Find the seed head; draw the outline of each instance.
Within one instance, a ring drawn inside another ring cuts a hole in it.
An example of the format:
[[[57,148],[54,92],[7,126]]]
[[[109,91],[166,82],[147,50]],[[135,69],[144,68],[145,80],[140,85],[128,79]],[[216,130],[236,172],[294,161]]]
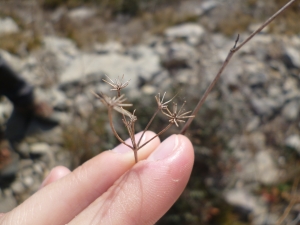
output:
[[[183,108],[186,103],[186,101],[185,100],[178,112],[177,113],[178,106],[177,108],[177,103],[173,103],[173,112],[172,112],[167,108],[166,108],[162,111],[164,115],[165,115],[170,118],[169,121],[170,123],[174,123],[178,128],[179,126],[178,122],[183,123],[186,121],[182,119],[184,119],[191,118],[189,117],[194,117],[194,115],[186,115],[192,112],[191,111],[185,112],[184,112]]]
[[[108,84],[113,87],[111,90],[115,90],[119,92],[128,85],[130,80],[129,80],[124,83],[122,83],[123,81],[124,76],[123,74],[121,78],[119,78],[119,75],[117,79],[115,79],[115,81],[111,79],[111,78],[106,75],[106,77],[110,80],[108,81],[104,79],[101,79]]]

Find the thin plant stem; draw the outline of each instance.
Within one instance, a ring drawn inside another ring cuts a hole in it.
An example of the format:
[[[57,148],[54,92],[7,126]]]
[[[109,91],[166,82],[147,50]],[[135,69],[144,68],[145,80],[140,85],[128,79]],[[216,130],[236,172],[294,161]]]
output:
[[[119,136],[114,127],[112,119],[112,111],[111,107],[108,107],[108,114],[110,126],[115,136],[121,143],[125,145],[131,149],[133,149],[133,147],[129,145]]]
[[[133,149],[134,153],[135,163],[139,162],[138,161],[138,154],[137,153],[138,149]]]
[[[168,126],[167,126],[161,131],[154,136],[150,139],[144,143],[142,143],[144,144],[140,146],[139,145],[138,150],[140,149],[150,142],[155,138],[157,137],[169,129],[173,124],[174,123],[169,123]]]
[[[294,197],[296,196],[291,196],[291,198],[289,204],[284,211],[284,212],[278,220],[276,224],[276,225],[280,225],[286,218],[290,212],[292,208],[299,200],[299,198]],[[297,188],[299,183],[299,179],[300,179],[298,176],[297,179],[296,177],[293,183],[292,191],[292,195],[296,195]]]
[[[145,133],[148,129],[155,117],[159,111],[159,109],[157,109],[151,118],[147,125],[143,131],[143,132],[138,142],[137,146],[139,146],[142,139]]]
[[[219,79],[223,71],[228,64],[230,60],[234,54],[236,52],[248,42],[258,33],[269,24],[280,14],[294,2],[297,0],[291,0],[279,10],[272,16],[268,19],[257,29],[246,38],[241,44],[237,45],[238,40],[239,38],[239,34],[236,40],[233,48],[231,48],[223,64],[214,79],[208,87],[200,100],[193,111],[192,115],[196,115],[201,107],[205,101],[208,95]],[[194,118],[195,117],[192,117],[188,119],[188,120],[185,124],[180,133],[184,135]]]

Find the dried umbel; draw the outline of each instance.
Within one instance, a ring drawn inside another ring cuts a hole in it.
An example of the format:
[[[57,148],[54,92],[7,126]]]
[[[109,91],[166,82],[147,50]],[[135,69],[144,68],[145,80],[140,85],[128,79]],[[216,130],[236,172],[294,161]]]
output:
[[[156,110],[143,131],[141,136],[136,142],[135,137],[135,124],[138,120],[135,115],[136,109],[132,113],[123,108],[131,106],[133,105],[129,103],[126,103],[126,99],[124,94],[121,95],[121,90],[128,86],[129,81],[123,82],[123,75],[120,79],[119,77],[115,80],[113,80],[107,76],[108,80],[102,80],[108,84],[112,87],[111,91],[117,91],[116,96],[110,97],[105,94],[101,93],[93,93],[108,109],[108,115],[111,129],[116,138],[122,143],[133,150],[134,154],[135,162],[138,162],[138,150],[150,142],[155,138],[165,132],[173,125],[179,126],[179,123],[184,123],[186,118],[187,119],[195,116],[194,115],[190,115],[191,111],[185,112],[183,108],[186,102],[185,101],[177,112],[177,103],[173,103],[173,108],[172,112],[169,110],[168,105],[173,102],[176,95],[171,99],[164,102],[166,92],[161,96],[159,92],[155,97],[157,104],[157,108]],[[159,112],[168,117],[168,123],[165,128],[160,131],[153,137],[149,140],[142,144],[141,145],[141,141],[145,133],[149,128],[154,119]],[[128,132],[131,141],[131,145],[126,143],[120,136],[117,132],[114,126],[113,119],[112,115],[113,111],[117,111],[118,113],[122,114],[122,120]]]

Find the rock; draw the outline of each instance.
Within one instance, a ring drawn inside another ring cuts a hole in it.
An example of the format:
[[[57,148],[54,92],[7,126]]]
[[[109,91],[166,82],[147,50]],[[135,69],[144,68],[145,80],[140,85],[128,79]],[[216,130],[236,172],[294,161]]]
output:
[[[33,165],[33,169],[35,172],[36,173],[40,175],[43,175],[44,173],[44,171],[46,167],[45,163],[40,161],[41,162],[38,162]]]
[[[250,100],[252,106],[255,111],[258,115],[265,116],[270,116],[283,105],[283,101],[280,99],[263,98],[260,98],[252,97]]]
[[[68,13],[68,17],[74,20],[84,20],[92,17],[96,14],[96,10],[92,8],[84,7],[79,7],[74,9],[73,9]]]
[[[270,85],[268,89],[268,96],[272,97],[273,98],[277,98],[281,96],[282,94],[282,89],[277,85]]]
[[[291,77],[289,77],[284,80],[283,89],[286,93],[299,93],[298,85],[297,84],[297,80]]]
[[[50,151],[50,147],[49,144],[45,143],[35,143],[31,145],[30,148],[31,153],[40,154],[45,154]]]
[[[172,43],[169,47],[166,53],[162,58],[161,60],[164,67],[169,70],[188,68],[192,66],[192,62],[194,62],[190,59],[194,59],[198,58],[196,52],[193,47],[190,46],[184,43]]]
[[[28,143],[24,142],[22,142],[18,144],[17,147],[16,147],[19,153],[24,156],[29,157],[30,151]]]
[[[292,135],[286,138],[285,143],[285,144],[287,147],[295,150],[300,154],[300,136],[296,134]]]
[[[55,65],[63,71],[69,67],[72,64],[74,59],[79,56],[79,52],[74,43],[74,42],[69,39],[56,37],[54,36],[45,36],[43,40],[45,51],[52,53],[56,58],[59,65]],[[82,73],[82,69],[81,67],[81,71]]]
[[[131,52],[130,55],[123,55],[112,53],[107,55],[87,54],[83,54],[79,57],[74,60],[72,64],[68,68],[62,75],[60,81],[61,86],[65,86],[69,84],[74,82],[78,83],[84,81],[85,77],[90,75],[97,76],[100,82],[103,74],[107,74],[112,80],[124,74],[124,80],[130,79],[130,87],[135,88],[139,86],[139,77],[143,77],[144,79],[148,79],[161,70],[160,61],[158,55],[148,48],[145,47],[144,50],[139,49],[139,50],[135,56]]]
[[[201,42],[205,32],[204,28],[198,24],[191,23],[188,23],[184,24],[176,26],[169,28],[165,31],[165,36],[171,40],[179,38],[184,39],[188,42],[187,43],[193,46],[197,45]]]
[[[89,99],[86,95],[82,94],[81,95],[77,95],[75,99],[75,107],[77,111],[82,117],[87,119],[91,114],[94,108],[93,109],[92,99]]]
[[[36,135],[39,141],[42,142],[47,143],[51,143],[51,145],[56,144],[63,144],[63,130],[61,126],[56,126],[56,127],[48,131],[45,131],[37,135]],[[52,149],[51,150],[52,152]]]
[[[256,116],[252,118],[249,122],[246,127],[246,131],[249,132],[251,132],[257,129],[259,126],[261,122],[258,116]]]
[[[300,112],[300,107],[299,100],[295,100],[290,102],[285,105],[282,111],[282,116],[288,121],[295,121],[297,119]]]
[[[285,64],[288,68],[300,68],[300,49],[296,49],[295,47],[289,46],[287,48],[286,46],[286,51],[284,55],[283,56],[283,60]]]
[[[7,120],[11,114],[13,109],[13,106],[10,102],[6,101],[1,101],[0,108],[0,124],[4,124]]]
[[[118,42],[110,41],[108,42],[103,44],[97,43],[94,45],[94,49],[96,53],[101,54],[116,53],[120,53],[124,51],[123,46]]]
[[[22,159],[19,164],[19,168],[22,170],[25,168],[29,167],[33,165],[33,160],[29,159]]]
[[[11,188],[15,195],[16,194],[20,194],[24,192],[25,190],[25,188],[21,181],[17,180],[16,181],[15,180],[11,186]]]
[[[21,173],[23,177],[30,176],[33,174],[33,170],[32,167],[29,167],[22,169]]]
[[[195,16],[200,16],[204,14],[209,12],[216,7],[219,3],[218,1],[210,0],[208,1],[200,2],[200,5],[198,2],[192,1],[185,1],[181,2],[180,9],[183,13],[188,15]]]
[[[269,185],[277,182],[279,178],[279,172],[270,152],[266,151],[262,151],[255,155],[255,161],[254,165],[250,165],[250,167],[254,166],[253,174],[257,174],[257,180],[266,185]]]
[[[201,3],[201,7],[203,11],[203,13],[206,13],[210,11],[216,7],[217,7],[218,3],[219,5],[220,3],[219,1],[211,0],[207,0],[209,1],[205,1]]]
[[[33,180],[32,176],[33,175],[24,177],[23,181],[25,186],[29,188],[34,184],[34,178]]]
[[[260,207],[257,202],[257,199],[252,195],[250,193],[243,189],[236,188],[225,193],[225,198],[227,202],[231,205],[238,207],[240,207],[247,211],[252,212],[259,208]]]
[[[221,81],[224,82],[225,85],[229,87],[238,87],[240,84],[240,79],[242,75],[243,77],[244,72],[243,68],[239,66],[241,64],[240,60],[236,59],[238,60],[234,61],[228,65],[227,69],[224,72],[221,77]]]
[[[6,194],[3,193],[0,197],[0,211],[1,213],[5,213],[10,211],[18,205],[16,200],[11,191],[11,190],[6,189]],[[1,189],[0,192],[1,194]]]
[[[22,61],[20,59],[6,51],[0,49],[0,57],[4,59],[13,69],[14,67],[14,70],[19,71],[22,69]]]
[[[59,21],[63,16],[67,14],[67,9],[64,7],[58,7],[51,15],[51,17],[50,17],[52,21],[56,23],[59,22]]]
[[[239,169],[235,173],[238,178],[246,182],[259,182],[265,185],[270,185],[276,183],[280,177],[281,173],[276,164],[273,158],[271,151],[265,149],[264,140],[258,140],[264,137],[258,137],[261,135],[257,134],[252,137],[253,140],[250,143],[249,140],[243,144],[240,143],[238,144],[233,141],[231,142],[231,146],[235,147],[234,155],[238,160],[237,166]],[[248,148],[246,147],[250,145],[254,149],[259,152],[253,156],[253,155]],[[240,142],[246,140],[240,139],[236,139]],[[256,142],[255,138],[259,138]]]
[[[147,95],[156,95],[156,88],[151,85],[144,85],[142,88],[142,92]]]
[[[225,193],[225,200],[231,205],[235,207],[235,211],[237,211],[241,217],[246,219],[247,220],[252,219],[251,224],[259,225],[264,224],[269,225],[274,224],[274,217],[270,218],[267,208],[264,202],[260,200],[260,199],[249,192],[245,187],[242,188],[235,188],[226,192]],[[272,221],[272,223],[266,223],[266,221]],[[277,219],[276,216],[275,219]]]
[[[50,101],[52,107],[54,108],[62,111],[68,109],[71,103],[69,101],[66,96],[64,92],[56,88],[52,88],[48,95],[50,97],[49,101]]]
[[[0,20],[0,35],[10,34],[13,33],[17,33],[19,31],[19,27],[18,26],[12,18],[8,17],[5,18],[1,19]]]
[[[248,84],[252,86],[262,85],[268,81],[268,78],[266,74],[264,73],[258,72],[254,72],[256,73],[250,73],[248,79],[249,79]],[[253,66],[254,68],[254,65]]]

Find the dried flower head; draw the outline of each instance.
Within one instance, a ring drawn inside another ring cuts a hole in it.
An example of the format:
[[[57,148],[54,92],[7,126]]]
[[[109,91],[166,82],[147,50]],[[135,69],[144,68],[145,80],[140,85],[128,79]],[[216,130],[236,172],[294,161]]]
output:
[[[138,150],[150,142],[155,138],[167,131],[174,123],[178,127],[180,122],[185,122],[184,119],[189,118],[195,116],[187,115],[191,112],[183,112],[183,106],[186,104],[184,103],[177,113],[177,106],[176,102],[173,106],[173,113],[168,108],[168,104],[172,102],[177,95],[177,94],[169,100],[164,102],[166,92],[161,96],[159,92],[155,97],[158,106],[156,110],[146,126],[143,131],[142,134],[138,140],[135,139],[135,122],[137,121],[137,117],[135,115],[135,109],[132,113],[124,109],[123,107],[132,106],[132,104],[125,103],[126,99],[125,96],[120,94],[121,89],[126,87],[130,81],[126,81],[125,83],[122,82],[123,76],[119,78],[114,81],[107,76],[108,80],[102,80],[107,83],[114,88],[110,90],[116,90],[118,94],[114,97],[110,97],[102,93],[93,93],[108,109],[108,116],[111,129],[116,138],[122,143],[133,150],[134,154],[135,162],[138,162]],[[146,143],[141,144],[142,139],[145,133],[149,128],[155,117],[160,111],[168,117],[169,117],[169,124],[154,136],[150,139],[145,142]],[[132,145],[126,143],[118,133],[114,125],[112,113],[113,109],[123,115],[122,121],[126,128],[131,139]]]
[[[124,75],[123,74],[121,78],[119,78],[119,77],[113,81],[111,78],[106,75],[106,77],[110,80],[108,81],[104,79],[101,79],[108,84],[113,87],[111,90],[116,90],[119,94],[121,90],[121,89],[126,88],[124,87],[128,86],[130,80],[129,80],[124,83],[123,82]]]
[[[187,115],[192,112],[190,111],[186,112],[185,113],[183,108],[186,103],[186,101],[185,100],[178,112],[177,113],[178,106],[177,108],[177,103],[173,103],[173,112],[172,112],[167,108],[164,109],[163,114],[170,118],[169,121],[171,123],[175,123],[176,126],[179,127],[179,122],[183,123],[186,121],[182,119],[185,119],[190,118],[195,116],[193,115]]]
[[[102,93],[98,93],[92,92],[97,98],[99,98],[102,103],[106,106],[112,108],[118,112],[122,114],[124,113],[126,115],[130,117],[132,114],[126,110],[121,107],[128,107],[133,105],[129,103],[124,103],[126,100],[125,95],[121,95],[120,97],[114,97],[112,98]]]
[[[167,108],[168,107],[168,103],[169,103],[175,98],[177,94],[172,98],[168,101],[164,102],[163,101],[166,94],[166,93],[165,91],[161,99],[160,98],[160,93],[157,93],[159,94],[155,96],[156,101],[158,106],[158,109],[162,110]]]

